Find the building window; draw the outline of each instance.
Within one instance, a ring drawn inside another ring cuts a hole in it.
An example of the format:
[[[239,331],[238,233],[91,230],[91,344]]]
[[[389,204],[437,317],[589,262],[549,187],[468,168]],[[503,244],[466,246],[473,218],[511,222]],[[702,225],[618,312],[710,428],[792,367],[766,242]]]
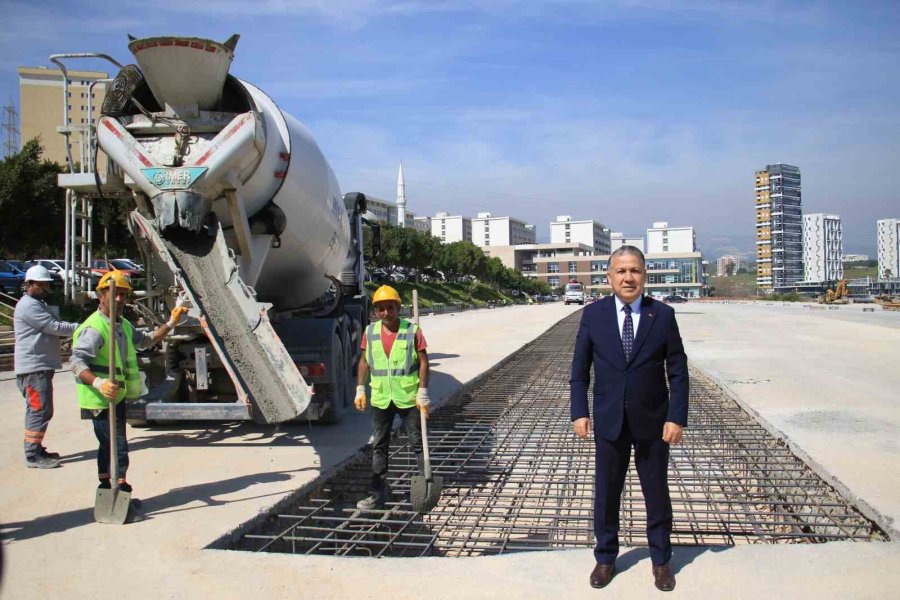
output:
[[[548,285],[552,287],[558,287],[560,284],[559,277],[557,276],[550,276],[552,277],[548,277]]]
[[[557,262],[549,262],[548,265],[548,272],[551,273],[559,273],[559,263]]]
[[[568,264],[568,272],[571,273],[576,273],[577,271],[577,263],[573,261],[569,261]]]

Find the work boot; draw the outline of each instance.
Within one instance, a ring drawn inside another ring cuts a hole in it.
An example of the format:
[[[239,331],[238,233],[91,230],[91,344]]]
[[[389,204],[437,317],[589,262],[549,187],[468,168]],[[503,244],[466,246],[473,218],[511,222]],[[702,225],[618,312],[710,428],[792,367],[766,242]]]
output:
[[[369,496],[357,502],[356,507],[360,510],[371,510],[384,508],[385,498],[383,494],[370,494]]]
[[[54,459],[58,460],[60,458],[60,454],[55,452],[49,452],[45,447],[41,446],[39,452],[44,456]]]
[[[59,463],[58,459],[48,456],[40,454],[34,457],[26,457],[26,467],[31,468],[50,469],[59,467]]]
[[[99,485],[98,484],[98,489],[111,489],[111,483],[109,479],[101,479]]]

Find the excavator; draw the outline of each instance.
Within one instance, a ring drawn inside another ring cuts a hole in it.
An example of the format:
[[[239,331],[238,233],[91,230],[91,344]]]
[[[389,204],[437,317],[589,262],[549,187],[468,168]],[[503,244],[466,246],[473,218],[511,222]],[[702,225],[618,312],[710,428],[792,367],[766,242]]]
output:
[[[819,297],[819,304],[849,304],[849,297],[846,279],[842,279],[835,285],[834,289],[828,288],[825,294]]]

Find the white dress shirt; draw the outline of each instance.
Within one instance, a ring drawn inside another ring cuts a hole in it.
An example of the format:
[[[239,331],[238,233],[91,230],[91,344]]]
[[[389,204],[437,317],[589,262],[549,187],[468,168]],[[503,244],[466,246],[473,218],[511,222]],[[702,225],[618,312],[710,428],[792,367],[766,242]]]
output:
[[[640,320],[640,312],[642,300],[642,295],[635,300],[635,301],[630,304],[632,309],[633,330],[635,337],[637,333]],[[624,308],[625,304],[617,295],[614,295],[616,305],[617,319],[621,339],[624,324],[625,316]]]

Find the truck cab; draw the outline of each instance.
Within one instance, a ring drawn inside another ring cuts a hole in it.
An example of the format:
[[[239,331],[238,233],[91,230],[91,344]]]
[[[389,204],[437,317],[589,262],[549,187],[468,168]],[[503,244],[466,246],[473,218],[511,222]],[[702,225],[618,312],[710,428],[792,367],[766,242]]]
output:
[[[580,305],[585,305],[585,294],[584,285],[576,280],[570,280],[566,285],[564,289],[564,301],[566,305],[573,303],[577,303]]]

